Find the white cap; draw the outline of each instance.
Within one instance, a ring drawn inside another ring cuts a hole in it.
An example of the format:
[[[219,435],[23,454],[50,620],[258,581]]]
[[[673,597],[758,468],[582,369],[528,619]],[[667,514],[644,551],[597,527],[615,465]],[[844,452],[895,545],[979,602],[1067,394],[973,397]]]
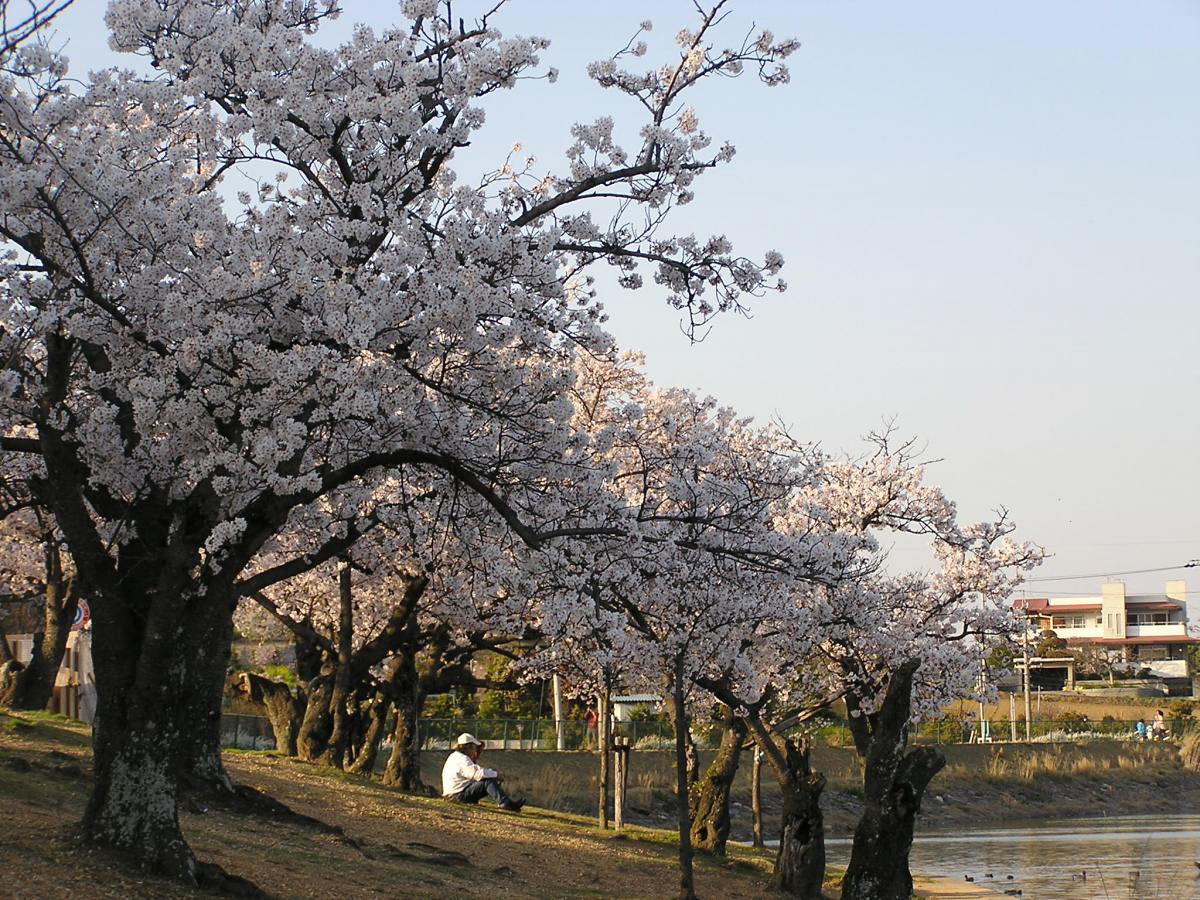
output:
[[[464,732],[458,736],[456,743],[457,746],[463,746],[469,744],[476,745],[483,749],[484,746],[484,742],[479,740],[469,733]]]

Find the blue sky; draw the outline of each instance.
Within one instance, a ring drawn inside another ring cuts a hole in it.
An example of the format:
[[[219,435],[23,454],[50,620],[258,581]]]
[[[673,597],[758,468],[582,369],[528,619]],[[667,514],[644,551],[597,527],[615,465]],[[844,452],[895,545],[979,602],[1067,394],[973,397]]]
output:
[[[705,341],[690,346],[652,286],[628,297],[602,284],[614,331],[625,345],[645,350],[654,379],[706,391],[758,419],[783,418],[797,435],[834,449],[861,450],[859,436],[894,416],[902,433],[918,436],[940,462],[930,470],[971,519],[1005,505],[1027,536],[1054,554],[1037,576],[1089,575],[1177,565],[1200,556],[1200,363],[1200,108],[1200,4],[1193,0],[1004,2],[735,2],[725,33],[731,41],[754,21],[803,44],[790,61],[792,84],[770,90],[747,78],[708,88],[694,100],[704,130],[739,149],[731,166],[703,178],[676,228],[726,234],[749,256],[771,248],[783,252],[789,292],[755,303],[752,319],[721,318]],[[516,140],[548,170],[558,167],[570,123],[635,111],[619,97],[588,84],[583,67],[619,48],[645,17],[654,21],[650,62],[658,62],[678,27],[691,24],[690,3],[514,1],[495,20],[501,31],[549,36],[543,61],[562,71],[558,83],[531,82],[489,104],[488,125],[460,162],[463,178],[495,164]],[[80,0],[57,30],[75,64],[87,69],[111,59],[100,36],[100,0]],[[359,19],[386,26],[396,6],[351,0],[328,40]],[[1188,577],[1193,601],[1200,601],[1200,569],[1125,576],[1130,591],[1161,590],[1165,579]],[[1102,577],[1029,586],[1043,592],[1097,593]],[[896,562],[918,559],[902,546]],[[461,3],[463,16],[481,6]]]

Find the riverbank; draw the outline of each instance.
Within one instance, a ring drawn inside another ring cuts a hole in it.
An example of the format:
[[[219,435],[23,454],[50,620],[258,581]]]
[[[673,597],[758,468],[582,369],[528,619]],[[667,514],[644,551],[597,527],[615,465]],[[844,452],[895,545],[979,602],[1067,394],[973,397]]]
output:
[[[932,782],[923,806],[918,829],[940,829],[961,825],[1003,825],[1045,819],[1185,812],[1200,806],[1200,775],[1184,771],[1175,744],[1098,740],[1078,743],[949,745],[942,748],[948,765]],[[586,753],[484,751],[488,763],[504,771],[518,790],[530,794],[540,806],[581,815],[593,813],[596,800],[596,757]],[[673,754],[658,750],[632,753],[626,818],[637,823],[668,828],[675,818]],[[817,746],[813,752],[813,766],[828,778],[822,806],[829,835],[849,834],[861,815],[861,764],[851,748]],[[736,840],[749,840],[751,831],[749,757],[746,753],[731,790],[732,835]],[[764,808],[768,831],[779,814],[782,799],[769,769],[764,767],[762,779]],[[421,762],[424,779],[436,784],[442,755],[425,754]]]
[[[1093,740],[1086,743],[1033,746],[1019,745],[971,745],[946,747],[947,767],[932,781],[923,804],[917,832],[948,829],[957,825],[1005,826],[1041,820],[1181,813],[1192,812],[1200,802],[1200,774],[1186,771],[1179,760],[1178,747],[1170,743],[1152,744]],[[837,783],[831,785],[827,822],[831,831],[851,832],[861,813],[860,792],[853,786]]]

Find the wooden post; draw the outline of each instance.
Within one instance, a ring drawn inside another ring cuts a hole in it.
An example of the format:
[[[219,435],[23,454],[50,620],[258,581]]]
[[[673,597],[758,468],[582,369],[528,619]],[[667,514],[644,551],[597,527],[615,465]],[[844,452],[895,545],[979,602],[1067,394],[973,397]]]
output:
[[[609,736],[609,696],[608,689],[606,686],[597,697],[597,712],[598,716],[597,745],[599,767],[598,772],[598,825],[602,830],[608,828]]]
[[[761,794],[761,774],[762,750],[756,744],[753,754],[751,774],[752,841],[754,848],[760,848],[764,847],[763,838]]]
[[[618,737],[614,739],[614,812],[613,820],[615,829],[620,831],[623,827],[623,819],[629,764],[629,744],[627,738]]]

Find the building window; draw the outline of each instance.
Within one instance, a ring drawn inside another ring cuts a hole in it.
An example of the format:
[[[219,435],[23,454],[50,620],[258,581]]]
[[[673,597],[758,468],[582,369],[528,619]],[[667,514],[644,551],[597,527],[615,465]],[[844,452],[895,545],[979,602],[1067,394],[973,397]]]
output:
[[[1153,613],[1146,612],[1142,613],[1129,613],[1129,625],[1163,625],[1170,624],[1169,612],[1155,612]]]
[[[1081,614],[1077,615],[1057,615],[1052,617],[1052,628],[1056,630],[1062,628],[1082,628],[1087,626],[1086,617]]]

